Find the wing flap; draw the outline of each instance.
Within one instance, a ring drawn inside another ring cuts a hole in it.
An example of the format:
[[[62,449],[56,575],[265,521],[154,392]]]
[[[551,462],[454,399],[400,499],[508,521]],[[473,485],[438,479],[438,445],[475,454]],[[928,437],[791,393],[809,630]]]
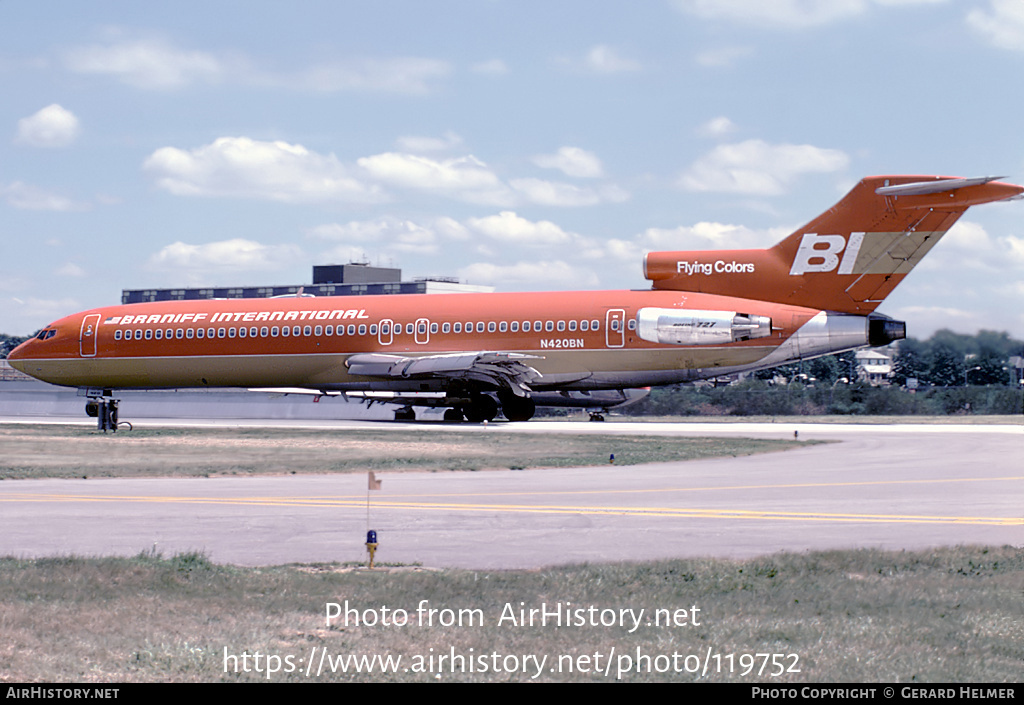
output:
[[[506,388],[521,396],[530,391],[530,385],[541,379],[542,374],[525,361],[544,358],[540,356],[515,353],[481,351],[468,353],[459,353],[411,357],[375,353],[357,354],[350,357],[345,363],[351,375],[404,379],[440,377],[450,379],[470,379],[496,385],[500,388]]]

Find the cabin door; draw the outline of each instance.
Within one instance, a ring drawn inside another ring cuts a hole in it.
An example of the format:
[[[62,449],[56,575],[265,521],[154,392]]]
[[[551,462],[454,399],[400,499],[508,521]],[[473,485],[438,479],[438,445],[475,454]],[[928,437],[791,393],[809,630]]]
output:
[[[97,335],[100,317],[100,314],[91,314],[84,317],[81,328],[80,335],[80,357],[94,357],[97,353]]]
[[[625,337],[624,331],[625,327],[625,311],[622,309],[609,309],[606,314],[606,346],[610,348],[624,347]]]
[[[378,329],[378,341],[381,346],[387,346],[392,344],[393,338],[393,331],[394,325],[393,321],[389,319],[380,321]]]
[[[415,327],[415,340],[416,344],[426,344],[429,342],[430,330],[430,323],[428,319],[424,318],[421,318],[416,321]]]

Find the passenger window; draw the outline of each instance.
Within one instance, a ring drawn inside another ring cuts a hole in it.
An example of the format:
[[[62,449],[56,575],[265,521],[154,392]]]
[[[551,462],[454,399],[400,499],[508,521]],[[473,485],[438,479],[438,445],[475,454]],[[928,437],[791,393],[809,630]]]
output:
[[[273,326],[275,327],[271,327],[271,337],[278,337],[280,332],[280,330],[278,326]]]
[[[581,320],[583,321],[580,321],[580,330],[584,332],[588,331],[589,329],[589,321],[585,320]]]
[[[297,337],[301,335],[301,327],[297,325],[292,327],[292,333],[293,337]]]
[[[173,339],[174,335],[173,330],[168,328],[165,332],[165,338],[168,339]]]
[[[371,324],[370,327],[370,335],[372,336],[376,336],[378,327],[377,324]]]
[[[356,332],[356,328],[354,324],[349,324],[348,327],[347,331],[348,335],[353,336]]]
[[[592,320],[591,321],[591,330],[596,332],[600,330],[599,320],[594,319]]]
[[[499,332],[506,332],[508,327],[507,322],[503,321],[499,323]]]
[[[451,324],[447,322],[446,322],[442,324],[442,333],[447,334],[451,332]]]
[[[519,328],[519,322],[517,321],[512,321],[511,324],[511,332],[516,333],[514,332],[518,332]]]
[[[494,333],[496,330],[496,326],[495,322],[491,321],[487,323],[487,331],[490,333]]]
[[[630,319],[627,324],[628,328],[630,331],[634,331],[636,328],[636,320],[634,319]]]
[[[307,325],[303,327],[303,335],[307,336],[307,337],[311,335],[312,334],[312,330],[311,326]]]
[[[215,332],[213,328],[208,328],[207,331],[207,337],[210,338],[214,338],[215,336]]]
[[[545,329],[548,333],[554,330],[554,326],[553,322],[549,320],[549,322],[548,320],[545,325]]]
[[[263,326],[265,327],[261,327],[260,332],[260,336],[263,337],[268,337],[269,333],[269,331],[268,327]]]
[[[571,319],[568,323],[568,327],[570,332],[575,332],[577,329],[577,321]]]
[[[361,324],[359,327],[359,334],[362,335],[366,335],[367,331],[367,327],[366,324]]]
[[[460,322],[456,322],[453,327],[454,333],[459,334],[462,332],[462,323]]]
[[[531,323],[528,321],[524,321],[523,324],[523,332],[530,332],[531,330]]]
[[[226,329],[224,328],[219,328],[218,331],[218,338],[224,338],[226,335]]]
[[[116,329],[114,335],[114,339],[117,340],[121,340],[122,338],[122,332],[120,329]]]
[[[197,329],[196,330],[196,337],[200,339],[203,339],[205,334],[205,329],[199,328]]]
[[[561,320],[557,322],[557,329],[560,333],[565,331],[565,321]]]
[[[236,336],[236,328],[232,327],[228,329],[228,337],[231,338],[235,338]]]
[[[325,335],[328,336],[333,336],[334,332],[334,330],[333,325],[327,325],[325,328]]]
[[[242,327],[238,329],[238,334],[240,338],[245,338],[247,334],[247,329],[243,327]]]
[[[152,338],[152,329],[147,328],[145,331],[145,339],[147,340],[151,340]]]
[[[476,327],[476,332],[479,333],[483,333],[485,329],[485,325],[484,322],[477,322]]]
[[[154,335],[155,339],[160,340],[163,338],[163,330],[161,329],[157,329],[154,331]]]
[[[134,335],[135,340],[141,340],[142,338],[143,333],[141,329],[136,329]]]
[[[537,332],[541,332],[543,328],[542,323],[541,321],[535,321],[534,324],[534,330]]]
[[[194,337],[194,329],[190,328],[186,329],[185,334],[187,339],[193,339]]]
[[[435,335],[438,331],[438,324],[436,323],[431,323],[431,333]]]
[[[314,334],[318,337],[322,336],[323,332],[322,326],[318,325],[319,326],[316,326],[314,330]]]

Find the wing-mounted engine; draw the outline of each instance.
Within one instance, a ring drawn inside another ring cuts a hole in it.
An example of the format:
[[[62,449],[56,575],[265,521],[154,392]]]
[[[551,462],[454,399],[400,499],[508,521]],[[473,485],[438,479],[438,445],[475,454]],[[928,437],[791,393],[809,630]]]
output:
[[[722,345],[771,335],[772,322],[770,317],[754,315],[732,311],[650,308],[641,308],[637,314],[638,334],[642,339],[659,344],[688,345]]]

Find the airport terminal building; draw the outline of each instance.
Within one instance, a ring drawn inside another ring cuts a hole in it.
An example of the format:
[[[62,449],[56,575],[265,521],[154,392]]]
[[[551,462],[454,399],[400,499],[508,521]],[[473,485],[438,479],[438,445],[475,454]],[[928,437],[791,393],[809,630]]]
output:
[[[126,304],[159,301],[211,299],[262,298],[303,295],[326,296],[457,293],[484,293],[493,291],[493,287],[464,284],[453,277],[423,277],[408,281],[402,281],[400,268],[371,267],[368,263],[351,263],[340,265],[327,265],[313,266],[312,284],[271,286],[182,288],[168,289],[123,289],[121,303]]]

